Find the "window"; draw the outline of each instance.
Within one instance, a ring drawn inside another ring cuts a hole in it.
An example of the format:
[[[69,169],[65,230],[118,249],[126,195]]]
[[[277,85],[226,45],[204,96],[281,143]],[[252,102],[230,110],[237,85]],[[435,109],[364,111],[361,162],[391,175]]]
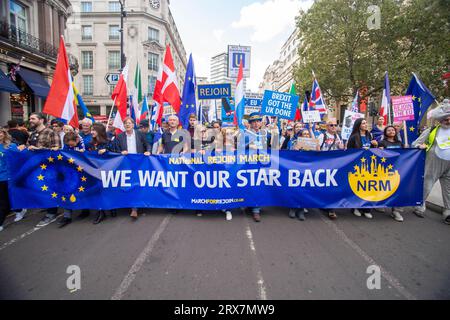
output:
[[[92,26],[88,26],[84,25],[86,26],[82,26],[82,40],[92,40],[92,36],[93,34],[92,30]]]
[[[151,41],[155,41],[159,43],[159,30],[149,27],[148,30],[148,40]]]
[[[93,51],[82,51],[82,69],[88,70],[92,70],[93,68]]]
[[[117,70],[121,68],[121,62],[120,55],[120,51],[109,51],[108,60],[108,66],[109,70]]]
[[[27,21],[26,8],[15,1],[10,0],[10,11],[9,15],[12,34],[12,36],[17,38],[20,42],[25,41],[25,33],[27,33]]]
[[[154,71],[158,71],[159,67],[159,56],[158,54],[150,53],[148,55],[148,69]]]
[[[81,12],[92,12],[92,2],[90,2],[82,1],[81,4]]]
[[[110,1],[109,4],[109,12],[120,12],[120,2],[118,1]]]
[[[153,96],[154,90],[156,85],[157,77],[153,76],[148,76],[148,87],[149,85],[148,92],[149,96]]]
[[[120,29],[119,25],[110,25],[109,28],[109,40],[115,41],[113,40],[119,40],[120,38]]]
[[[93,95],[93,76],[91,75],[83,75],[83,94],[86,95]]]

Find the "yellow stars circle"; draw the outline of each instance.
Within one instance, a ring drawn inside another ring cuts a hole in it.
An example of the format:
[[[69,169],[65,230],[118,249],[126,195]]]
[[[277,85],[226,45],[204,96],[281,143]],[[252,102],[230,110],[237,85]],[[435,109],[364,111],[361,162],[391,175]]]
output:
[[[383,157],[381,160],[382,163],[386,163],[387,159]]]
[[[61,198],[62,202],[66,202],[66,197],[62,196]]]
[[[50,157],[47,159],[49,163],[53,163],[54,162],[54,158],[52,157]]]
[[[372,160],[376,160],[377,158],[374,154],[371,158]]]
[[[80,179],[84,182],[88,181],[86,180],[88,179],[84,176]]]
[[[392,170],[393,168],[392,164],[391,163],[388,167],[389,170]]]
[[[48,191],[48,187],[45,185],[41,187],[42,191]]]
[[[410,130],[412,132],[416,131],[415,130],[415,128],[414,127],[410,127],[409,131]]]
[[[80,166],[78,166],[77,169],[78,172],[82,172],[83,170],[84,169]]]
[[[363,163],[367,162],[366,161],[366,158],[362,158],[361,161]]]
[[[47,165],[43,164],[39,167],[43,170],[46,170],[47,169]]]
[[[45,175],[44,177],[41,173],[41,175],[37,176],[37,178],[39,181],[43,181],[45,177]]]
[[[85,188],[81,186],[82,187],[78,188],[79,192],[84,192],[85,190]]]
[[[69,158],[68,161],[70,164],[74,164],[75,162],[76,161],[72,158]]]
[[[54,191],[51,195],[53,199],[56,199],[58,196],[59,195],[55,192]]]
[[[60,153],[57,157],[58,160],[61,161],[63,160],[63,157]]]

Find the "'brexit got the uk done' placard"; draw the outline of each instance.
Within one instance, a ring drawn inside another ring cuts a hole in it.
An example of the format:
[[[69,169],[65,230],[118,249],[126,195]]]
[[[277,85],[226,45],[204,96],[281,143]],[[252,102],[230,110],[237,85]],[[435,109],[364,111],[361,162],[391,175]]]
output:
[[[264,96],[262,104],[262,115],[273,116],[284,119],[293,120],[295,117],[296,111],[299,101],[299,96],[287,93],[277,92],[266,90]]]

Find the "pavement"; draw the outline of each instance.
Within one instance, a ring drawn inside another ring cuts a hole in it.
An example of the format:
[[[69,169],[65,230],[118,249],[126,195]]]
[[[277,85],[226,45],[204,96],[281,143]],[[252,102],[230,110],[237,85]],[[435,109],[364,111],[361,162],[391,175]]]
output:
[[[444,210],[444,206],[442,196],[442,192],[440,182],[438,181],[434,186],[427,200],[427,205],[430,209],[435,211],[441,214]]]
[[[132,221],[125,210],[121,210],[116,218],[109,217],[99,225],[92,225],[93,217],[78,219],[75,213],[73,223],[60,230],[55,222],[43,228],[34,228],[44,213],[32,210],[20,223],[13,223],[13,216],[7,219],[5,231],[0,232],[0,299],[55,299],[60,300],[97,299],[114,300],[143,299],[160,300],[164,299],[185,300],[280,300],[345,299],[380,300],[450,299],[450,257],[448,247],[450,240],[450,226],[444,224],[440,215],[428,209],[424,220],[409,212],[404,213],[405,223],[395,222],[388,213],[374,212],[374,220],[353,216],[349,210],[338,210],[339,219],[332,221],[320,210],[311,210],[304,222],[287,218],[288,210],[283,208],[264,208],[262,215],[262,223],[254,223],[250,216],[238,210],[233,210],[233,220],[228,222],[221,212],[204,213],[200,218],[192,210],[173,215],[164,210],[146,210],[137,221]],[[66,273],[70,265],[79,267],[81,288],[72,291],[73,273]],[[379,279],[379,287],[369,289],[368,283],[376,284]]]

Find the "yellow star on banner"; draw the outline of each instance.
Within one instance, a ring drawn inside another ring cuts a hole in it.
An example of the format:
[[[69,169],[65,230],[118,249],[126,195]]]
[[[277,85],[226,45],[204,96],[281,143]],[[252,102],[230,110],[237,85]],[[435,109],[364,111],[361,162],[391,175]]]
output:
[[[50,157],[48,159],[49,163],[53,163],[54,162],[54,158]]]
[[[88,179],[84,176],[80,179],[84,182],[88,181],[86,180]]]
[[[394,169],[393,168],[392,164],[388,166],[388,169],[390,170]]]
[[[43,164],[40,166],[42,170],[46,170],[47,169],[47,165]]]
[[[410,131],[413,132],[415,131],[415,128],[414,127],[410,127]]]
[[[418,100],[420,104],[422,99],[420,97],[419,96]]]
[[[62,155],[58,155],[57,158],[59,161],[63,160],[63,156]]]
[[[362,163],[365,163],[366,161],[365,157],[364,159],[363,157],[361,160]]]
[[[386,158],[383,157],[381,160],[382,163],[386,163],[387,159],[386,161]]]
[[[61,199],[64,203],[66,201],[66,197],[62,196]]]
[[[416,96],[413,95],[412,98],[413,102],[414,101],[416,100]]]
[[[43,181],[45,177],[43,175],[39,175],[38,177],[37,175],[37,179],[40,181]]]
[[[354,168],[356,171],[360,168],[356,165],[355,164]]]
[[[80,187],[78,190],[80,191],[78,192],[84,192],[85,190],[85,188],[84,187]]]
[[[82,172],[83,170],[84,169],[80,166],[78,166],[77,169],[77,171]]]
[[[374,154],[371,158],[372,160],[376,160],[377,158]]]
[[[72,158],[71,158],[67,161],[71,164],[72,164],[76,161]]]
[[[54,192],[53,194],[52,192],[52,198],[54,199],[58,197],[58,194]]]
[[[48,188],[45,184],[42,188],[41,186],[42,191],[48,191]]]

